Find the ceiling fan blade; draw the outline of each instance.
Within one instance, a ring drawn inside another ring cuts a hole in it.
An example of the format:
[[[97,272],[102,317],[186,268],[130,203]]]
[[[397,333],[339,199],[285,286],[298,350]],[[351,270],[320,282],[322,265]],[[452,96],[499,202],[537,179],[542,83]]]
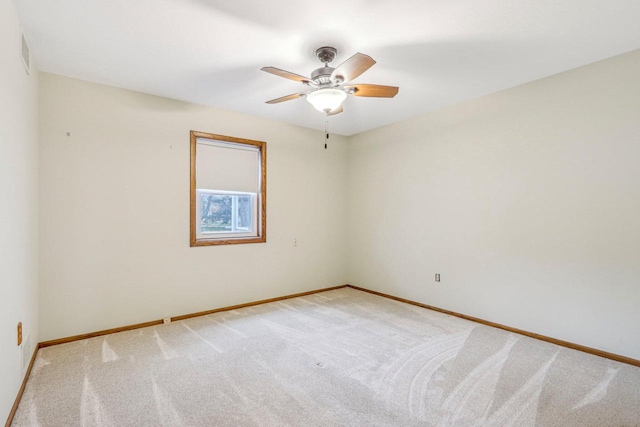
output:
[[[274,104],[286,101],[295,99],[306,96],[309,92],[301,92],[303,93],[298,93],[292,94],[278,98],[265,102],[268,104]]]
[[[356,78],[366,71],[377,62],[367,55],[359,53],[357,53],[338,66],[332,73],[331,78],[332,81],[340,83],[348,82]]]
[[[331,116],[336,115],[342,113],[344,111],[343,106],[341,106],[330,112],[326,115]]]
[[[264,67],[260,69],[265,72],[273,74],[277,76],[285,78],[306,84],[310,83],[310,79],[300,75],[283,70],[273,67]]]
[[[355,85],[348,85],[343,88],[350,94],[356,96],[369,97],[373,97],[392,98],[398,93],[399,89],[398,87],[388,86],[369,84],[359,84]]]

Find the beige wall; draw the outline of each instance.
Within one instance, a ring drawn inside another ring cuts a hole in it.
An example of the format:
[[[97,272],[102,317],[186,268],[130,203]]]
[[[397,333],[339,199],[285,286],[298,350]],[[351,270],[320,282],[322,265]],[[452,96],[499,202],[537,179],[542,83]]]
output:
[[[640,292],[637,281],[640,276],[640,167],[640,103],[640,55],[638,51],[349,138],[332,137],[329,151],[323,150],[321,133],[271,121],[46,74],[41,75],[40,119],[41,147],[41,264],[40,298],[41,340],[45,340],[348,282],[550,336],[640,359]],[[192,129],[268,141],[268,244],[197,248],[188,247],[188,131]],[[434,283],[433,273],[442,273],[442,283]]]
[[[332,138],[328,151],[324,149],[323,133],[237,113],[175,101],[48,74],[41,74],[40,120],[41,142],[41,255],[41,340],[45,340],[342,284],[346,274],[345,225],[346,138]],[[267,243],[189,248],[189,130],[267,141]]]
[[[640,50],[621,56],[352,137],[349,143],[349,282],[492,321],[640,359]],[[440,284],[434,281],[435,272],[443,275]]]
[[[37,79],[37,70],[32,66],[30,77],[26,72],[19,55],[21,43],[20,22],[11,0],[0,0],[0,225],[0,422],[7,418],[22,381],[23,374],[39,338],[37,324],[38,228],[38,208]],[[18,322],[23,322],[23,345],[18,348],[16,327]]]

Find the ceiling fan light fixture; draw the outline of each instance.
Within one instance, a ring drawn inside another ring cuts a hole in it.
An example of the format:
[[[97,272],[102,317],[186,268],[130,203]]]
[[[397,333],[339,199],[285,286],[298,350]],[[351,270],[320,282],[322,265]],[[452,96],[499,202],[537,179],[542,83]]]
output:
[[[342,90],[330,88],[320,89],[307,95],[307,99],[318,111],[325,112],[330,112],[340,107],[348,95]]]

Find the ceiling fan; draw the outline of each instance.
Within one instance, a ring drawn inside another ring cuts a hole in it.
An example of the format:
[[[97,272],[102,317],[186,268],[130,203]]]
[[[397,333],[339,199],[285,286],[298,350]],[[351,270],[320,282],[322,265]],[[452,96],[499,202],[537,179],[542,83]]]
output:
[[[343,112],[342,102],[350,95],[368,97],[392,98],[398,93],[399,87],[368,84],[347,84],[352,80],[356,78],[366,71],[376,63],[370,56],[361,53],[357,53],[335,68],[330,67],[329,63],[333,61],[337,54],[337,49],[329,46],[317,48],[315,54],[324,66],[314,70],[309,78],[273,67],[263,67],[261,70],[278,76],[302,83],[313,88],[308,91],[293,94],[267,101],[266,104],[274,104],[304,97],[318,110],[324,112],[328,115],[334,115]]]

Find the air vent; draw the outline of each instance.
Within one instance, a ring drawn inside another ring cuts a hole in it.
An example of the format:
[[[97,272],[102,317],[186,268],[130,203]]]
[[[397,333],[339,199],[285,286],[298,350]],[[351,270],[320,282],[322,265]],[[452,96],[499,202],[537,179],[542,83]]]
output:
[[[21,57],[24,65],[28,75],[29,73],[30,75],[30,52],[29,47],[25,38],[24,33],[22,33],[21,44]]]

